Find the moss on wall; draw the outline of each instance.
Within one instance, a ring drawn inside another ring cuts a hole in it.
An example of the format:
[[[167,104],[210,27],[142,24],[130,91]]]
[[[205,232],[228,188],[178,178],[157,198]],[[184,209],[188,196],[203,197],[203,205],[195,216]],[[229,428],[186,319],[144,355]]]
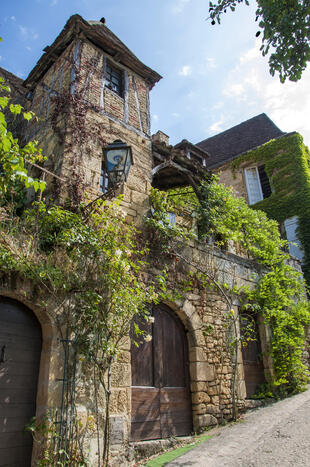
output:
[[[304,260],[303,269],[308,285],[310,285],[310,153],[308,148],[304,145],[302,136],[297,133],[291,133],[276,140],[272,140],[256,149],[252,150],[236,159],[232,163],[232,170],[238,168],[242,164],[246,162],[259,162],[265,164],[265,169],[274,191],[270,197],[259,202],[252,206],[255,209],[259,209],[265,211],[269,217],[281,222],[293,216],[298,216],[299,220],[299,226],[297,232],[298,237],[304,250]]]

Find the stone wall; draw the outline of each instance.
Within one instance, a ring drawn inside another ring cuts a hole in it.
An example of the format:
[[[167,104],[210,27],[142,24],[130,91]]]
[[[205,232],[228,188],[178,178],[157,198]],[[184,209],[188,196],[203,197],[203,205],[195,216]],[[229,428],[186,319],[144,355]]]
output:
[[[123,98],[103,86],[102,71],[108,58],[114,64],[114,59],[81,37],[69,46],[37,85],[33,95],[32,108],[39,116],[39,121],[28,128],[27,136],[38,139],[49,161],[47,165],[63,180],[59,185],[60,194],[63,198],[73,196],[69,189],[80,189],[82,195],[86,190],[90,201],[102,195],[99,186],[103,147],[118,138],[131,146],[134,162],[127,181],[122,188],[123,198],[122,205],[127,222],[141,224],[142,217],[149,208],[152,165],[149,119],[148,85],[141,78],[116,61],[116,66],[124,71],[125,89]],[[232,415],[232,383],[234,367],[234,357],[229,344],[234,337],[231,322],[228,318],[230,310],[222,295],[216,289],[203,287],[196,284],[191,291],[182,293],[182,297],[166,303],[177,315],[183,323],[188,335],[190,382],[194,431],[199,431]],[[59,343],[60,332],[55,323],[54,304],[47,299],[47,305],[43,308],[29,285],[21,284],[3,283],[2,292],[27,304],[37,315],[43,330],[43,351],[41,363],[37,410],[39,416],[49,407],[59,407],[61,382],[57,381],[61,376],[64,358],[63,351]],[[220,282],[226,282],[229,286],[254,285],[252,274],[256,268],[254,263],[240,256],[199,243],[192,242],[184,246],[182,253],[186,260],[177,262],[168,258],[162,260],[167,263],[170,288],[173,295],[177,284],[187,280],[191,263],[209,271]],[[112,369],[111,418],[111,444],[113,465],[125,465],[131,462],[129,446],[130,437],[131,403],[131,370],[130,341],[128,337],[123,344],[123,350]],[[85,363],[80,362],[78,366],[77,385],[77,414],[84,422],[90,416],[96,416],[94,397],[94,380]],[[91,465],[96,466],[97,435],[90,430],[85,439],[86,450],[89,449]],[[239,350],[237,365],[238,397],[241,401],[245,396],[241,354]],[[105,401],[101,391],[98,395],[98,412],[100,421],[104,417]],[[68,109],[64,107],[57,109],[65,95],[72,100]],[[242,174],[241,170],[237,178],[230,180],[238,189]],[[152,275],[157,274],[154,264],[145,274]],[[49,185],[50,192],[55,194],[55,185],[51,179]],[[79,107],[74,106],[74,99],[79,99]],[[235,303],[234,308],[237,316],[239,303]],[[239,195],[245,194],[239,187]]]
[[[231,320],[228,316],[230,309],[221,294],[212,287],[202,287],[196,284],[190,292],[181,293],[182,297],[165,303],[181,320],[187,333],[188,341],[191,398],[192,402],[193,428],[195,432],[201,432],[206,428],[232,416],[232,386],[233,374],[235,366],[232,342],[235,336]],[[172,295],[177,291],[178,285],[189,279],[188,273],[193,267],[188,263],[197,264],[219,280],[232,285],[253,287],[255,283],[252,274],[258,272],[254,262],[203,244],[192,242],[184,248],[182,254],[187,262],[167,259],[170,292]],[[124,350],[118,362],[114,364],[112,372],[113,387],[112,394],[111,416],[115,426],[116,434],[112,443],[112,453],[114,451],[116,466],[119,461],[119,452],[126,456],[126,452],[121,449],[121,439],[125,445],[130,441],[131,384],[130,343],[128,339],[124,344]],[[237,358],[236,385],[238,405],[242,407],[246,396],[241,350],[239,345]],[[238,302],[233,302],[233,307],[238,324]],[[158,272],[154,264],[146,274],[154,275]],[[130,449],[127,453],[127,459],[131,454]]]
[[[245,198],[248,204],[248,196],[246,186],[244,171],[245,166],[243,165],[239,168],[232,171],[230,163],[227,163],[217,169],[213,170],[213,172],[219,175],[219,182],[228,187],[232,187],[234,189],[236,196]]]

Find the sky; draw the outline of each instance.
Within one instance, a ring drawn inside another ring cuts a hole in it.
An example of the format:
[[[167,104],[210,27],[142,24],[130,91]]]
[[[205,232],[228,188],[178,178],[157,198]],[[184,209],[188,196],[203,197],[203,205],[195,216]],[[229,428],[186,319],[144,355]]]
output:
[[[255,0],[248,6],[241,4],[234,13],[227,13],[220,25],[213,26],[207,21],[209,0],[14,0],[2,1],[0,7],[0,36],[4,39],[0,46],[0,66],[25,79],[42,54],[42,49],[53,42],[70,16],[77,13],[87,20],[98,20],[102,17],[106,17],[106,25],[147,65],[164,77],[151,91],[151,107],[152,133],[160,130],[170,136],[170,143],[175,144],[185,138],[195,143],[227,129],[263,112],[267,114],[282,131],[299,131],[303,136],[306,144],[310,146],[310,67],[305,71],[301,80],[297,83],[289,82],[281,84],[278,76],[269,76],[268,59],[260,56],[260,41],[254,37],[258,27],[255,21]]]

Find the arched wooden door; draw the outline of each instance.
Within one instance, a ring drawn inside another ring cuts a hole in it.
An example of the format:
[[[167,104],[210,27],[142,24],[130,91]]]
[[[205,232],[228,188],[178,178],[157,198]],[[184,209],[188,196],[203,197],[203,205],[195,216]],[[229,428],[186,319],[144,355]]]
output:
[[[32,442],[32,436],[28,433],[24,433],[24,427],[35,414],[36,404],[37,385],[42,341],[40,324],[32,312],[22,304],[8,298],[0,297],[0,466],[21,467],[27,467],[31,466]]]
[[[175,314],[167,306],[161,305],[153,308],[154,324],[139,323],[139,327],[147,331],[152,337],[152,341],[141,343],[138,348],[132,343],[131,351],[132,371],[132,412],[131,437],[133,441],[141,440],[165,438],[172,436],[188,435],[192,430],[192,423],[191,400],[189,387],[188,354],[187,340],[184,327]]]
[[[249,314],[241,316],[241,335],[244,342],[242,345],[242,353],[245,383],[247,398],[251,398],[257,391],[261,384],[265,383],[264,368],[262,357],[262,353],[258,325],[256,317]],[[246,338],[250,336],[250,340]]]

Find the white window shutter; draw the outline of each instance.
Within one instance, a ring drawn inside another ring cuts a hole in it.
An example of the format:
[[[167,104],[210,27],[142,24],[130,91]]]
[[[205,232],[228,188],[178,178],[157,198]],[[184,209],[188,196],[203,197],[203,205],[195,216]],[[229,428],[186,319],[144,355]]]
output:
[[[249,168],[245,169],[245,174],[246,184],[249,202],[250,205],[254,204],[259,201],[263,200],[263,196],[260,181],[258,172],[257,167],[251,167],[253,168]]]
[[[299,239],[297,238],[296,231],[298,224],[298,218],[299,217],[295,216],[294,217],[287,219],[284,221],[284,225],[286,233],[286,236],[289,243],[289,254],[297,258],[302,261],[304,256],[300,243]]]

